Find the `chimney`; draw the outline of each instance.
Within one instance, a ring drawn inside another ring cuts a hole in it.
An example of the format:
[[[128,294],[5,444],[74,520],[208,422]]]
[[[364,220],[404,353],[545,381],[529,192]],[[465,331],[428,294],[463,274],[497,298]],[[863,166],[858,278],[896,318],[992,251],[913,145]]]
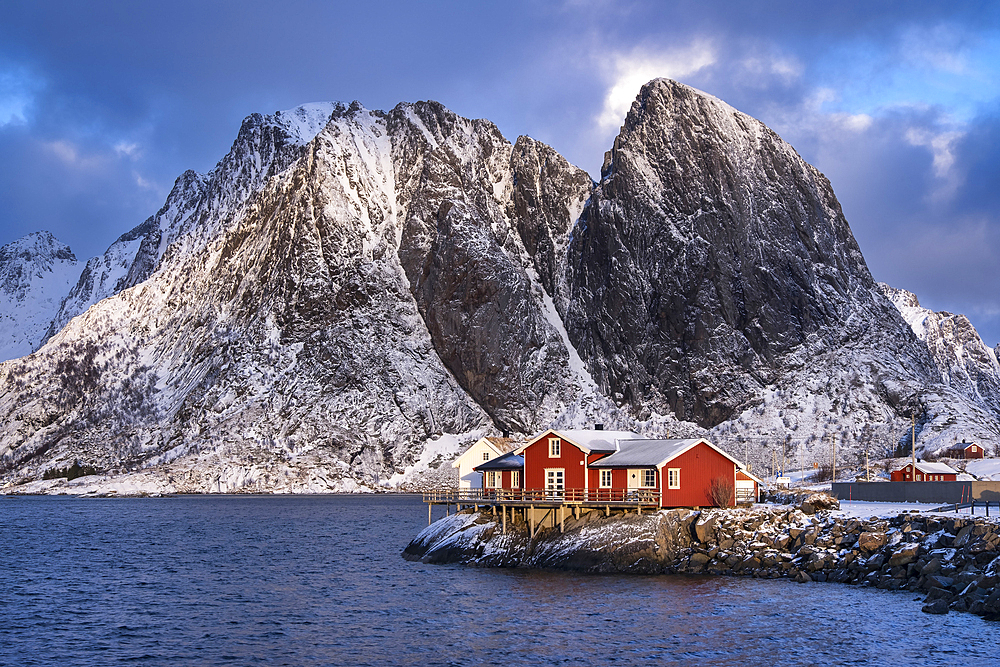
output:
[[[506,439],[509,439],[510,435],[510,431],[508,430],[503,430],[502,433],[502,437]]]
[[[599,431],[600,431],[604,430],[604,424],[602,423],[595,423],[594,428],[594,430]]]

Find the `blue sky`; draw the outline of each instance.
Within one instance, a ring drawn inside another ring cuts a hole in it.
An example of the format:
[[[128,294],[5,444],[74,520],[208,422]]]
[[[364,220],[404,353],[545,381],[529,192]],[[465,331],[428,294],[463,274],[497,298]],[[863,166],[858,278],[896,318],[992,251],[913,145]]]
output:
[[[0,244],[44,228],[71,246],[81,260],[99,253],[118,236],[158,209],[176,177],[187,168],[206,172],[226,153],[244,116],[324,100],[359,101],[369,108],[390,108],[399,102],[434,98],[464,116],[490,118],[511,140],[524,133],[546,142],[595,176],[638,86],[653,76],[670,76],[715,95],[770,125],[829,177],[876,279],[914,291],[927,307],[967,314],[990,346],[1000,342],[1000,11],[994,2],[671,2],[576,0],[547,3],[510,1],[495,5],[463,1],[427,3],[241,2],[13,2],[6,3],[0,29]]]

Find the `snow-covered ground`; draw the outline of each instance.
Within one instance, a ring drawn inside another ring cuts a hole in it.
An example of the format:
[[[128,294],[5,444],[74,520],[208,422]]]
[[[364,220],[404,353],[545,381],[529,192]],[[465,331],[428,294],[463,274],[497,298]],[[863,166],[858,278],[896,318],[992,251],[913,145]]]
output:
[[[972,475],[979,480],[988,481],[1000,481],[1000,459],[981,459],[968,462],[966,466],[966,473]]]

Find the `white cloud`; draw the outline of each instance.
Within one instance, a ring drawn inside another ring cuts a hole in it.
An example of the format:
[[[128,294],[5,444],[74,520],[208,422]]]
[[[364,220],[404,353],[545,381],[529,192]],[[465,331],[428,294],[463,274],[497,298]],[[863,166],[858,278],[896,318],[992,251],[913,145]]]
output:
[[[694,73],[716,63],[716,52],[708,41],[697,41],[685,48],[661,53],[650,53],[638,50],[626,55],[617,55],[612,58],[608,76],[610,83],[605,98],[603,107],[597,119],[600,129],[605,132],[616,130],[621,124],[643,84],[655,78],[663,77],[677,79]]]
[[[965,132],[953,131],[947,131],[935,133],[923,128],[910,128],[906,133],[905,137],[909,145],[928,148],[932,155],[932,164],[935,177],[939,180],[939,185],[930,194],[931,198],[935,200],[947,199],[953,195],[962,182],[961,177],[954,168],[956,159],[953,149],[956,142],[964,136]]]
[[[133,142],[129,143],[122,141],[114,145],[114,149],[117,154],[122,157],[128,157],[134,159],[140,156],[141,153],[139,144]]]

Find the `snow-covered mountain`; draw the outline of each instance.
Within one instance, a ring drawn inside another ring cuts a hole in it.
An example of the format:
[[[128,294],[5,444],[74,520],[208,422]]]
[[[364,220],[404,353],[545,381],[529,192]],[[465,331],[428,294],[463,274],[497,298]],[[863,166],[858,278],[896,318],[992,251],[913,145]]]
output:
[[[68,246],[58,241],[51,233],[42,231],[30,234],[0,248],[0,360],[12,359],[29,354],[39,347],[59,306],[79,272],[76,258]]]
[[[901,313],[918,338],[926,344],[941,375],[942,381],[978,402],[1000,411],[1000,367],[995,350],[986,345],[966,316],[943,311],[936,312],[922,307],[914,293],[901,289],[897,289],[880,282],[879,287]]]
[[[849,452],[865,445],[891,449],[915,412],[923,448],[950,441],[960,422],[979,440],[995,440],[1000,429],[993,404],[947,384],[928,350],[874,283],[827,180],[764,125],[709,96],[667,79],[644,85],[596,183],[549,147],[525,136],[510,144],[490,121],[463,119],[433,101],[399,105],[388,112],[366,110],[358,104],[314,105],[245,121],[231,151],[210,174],[183,174],[160,211],[89,263],[50,327],[51,340],[34,355],[0,364],[0,455],[7,480],[31,479],[76,461],[108,473],[142,476],[163,491],[345,490],[412,479],[484,432],[604,424],[654,434],[711,434],[721,444],[762,463],[777,445],[806,461],[835,443]]]

